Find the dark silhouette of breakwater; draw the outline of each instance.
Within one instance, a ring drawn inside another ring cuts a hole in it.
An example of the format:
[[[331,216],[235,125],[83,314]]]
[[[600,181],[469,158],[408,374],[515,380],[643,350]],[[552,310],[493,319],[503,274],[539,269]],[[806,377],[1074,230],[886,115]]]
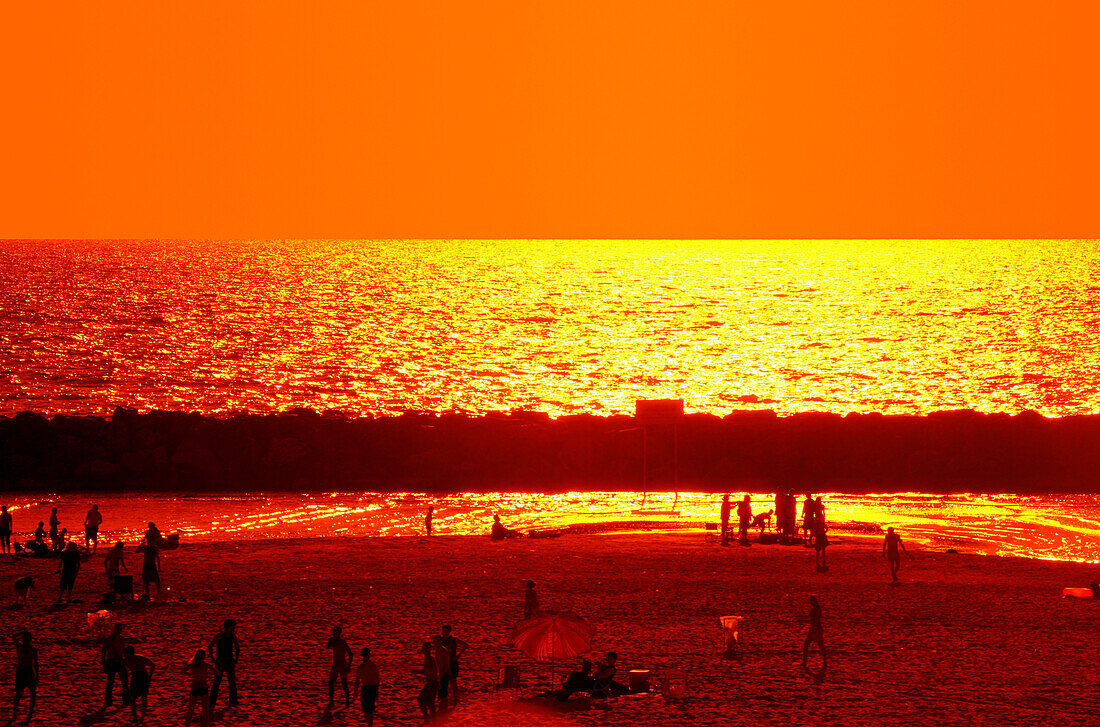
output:
[[[176,412],[137,413],[120,407],[110,418],[54,416],[26,412],[0,419],[0,487],[10,489],[265,490],[353,490],[402,491],[640,489],[642,474],[641,430],[634,417],[581,414],[554,418],[531,412],[477,416],[409,412],[393,417],[349,417],[338,413],[295,410],[280,414],[216,418]],[[736,411],[724,417],[691,413],[680,420],[678,437],[679,489],[711,491],[788,488],[857,492],[916,490],[931,492],[1100,492],[1100,415],[1046,418],[1032,411],[1009,416],[961,410],[917,416],[802,414],[780,417],[769,411]]]

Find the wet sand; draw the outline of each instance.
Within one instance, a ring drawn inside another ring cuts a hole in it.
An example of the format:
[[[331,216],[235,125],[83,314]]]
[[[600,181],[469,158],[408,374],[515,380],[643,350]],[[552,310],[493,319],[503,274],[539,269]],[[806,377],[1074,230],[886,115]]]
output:
[[[482,537],[315,539],[189,544],[163,555],[164,600],[110,608],[139,652],[156,661],[147,725],[181,724],[187,684],[179,671],[195,649],[204,646],[226,616],[239,620],[241,707],[226,708],[224,686],[215,715],[217,724],[256,725],[363,724],[358,706],[323,717],[329,656],[323,645],[337,622],[354,650],[370,645],[383,680],[376,724],[417,724],[419,644],[446,622],[471,645],[462,665],[463,703],[438,723],[459,725],[816,724],[1080,724],[1092,722],[1100,708],[1095,645],[1100,642],[1100,602],[1060,598],[1061,588],[1098,579],[1093,565],[913,550],[914,560],[904,560],[901,585],[892,587],[878,541],[843,536],[829,549],[830,573],[816,573],[812,551],[800,547],[762,546],[720,548],[699,534],[665,533],[490,542]],[[55,610],[57,561],[0,557],[0,573],[8,587],[18,575],[31,574],[39,582],[27,611],[0,610],[5,635],[30,627],[40,650],[41,672],[37,725],[128,724],[130,711],[117,707],[98,717],[105,680],[99,665],[97,634],[85,621],[103,589],[102,550],[80,573],[74,594],[84,602]],[[549,684],[552,670],[518,653],[508,642],[511,626],[522,614],[522,582],[536,579],[544,609],[573,609],[598,627],[592,651],[616,650],[622,669],[685,667],[690,685],[686,699],[635,694],[602,701],[578,697],[566,704],[531,697]],[[798,667],[811,593],[821,600],[831,667],[820,685]],[[745,616],[742,660],[723,661],[719,615]],[[524,682],[519,692],[496,692],[492,687],[498,668],[518,664]],[[2,653],[3,709],[9,709],[15,649],[5,645]],[[127,564],[140,574],[140,557],[129,548]]]

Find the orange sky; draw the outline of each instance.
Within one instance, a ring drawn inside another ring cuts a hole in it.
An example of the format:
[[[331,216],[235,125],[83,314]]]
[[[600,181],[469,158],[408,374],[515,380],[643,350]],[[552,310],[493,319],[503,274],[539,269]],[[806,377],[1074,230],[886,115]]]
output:
[[[1096,176],[1100,173],[1100,95],[1097,88],[1100,3],[1001,0],[678,2],[562,0],[254,2],[135,2],[18,3],[6,8],[0,35],[4,106],[0,110],[0,237],[1099,237]]]

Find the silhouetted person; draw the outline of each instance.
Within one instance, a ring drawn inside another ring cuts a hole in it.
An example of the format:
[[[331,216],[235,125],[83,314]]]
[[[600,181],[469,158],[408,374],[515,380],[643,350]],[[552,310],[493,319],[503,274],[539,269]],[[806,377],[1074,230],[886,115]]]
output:
[[[332,637],[326,642],[325,648],[332,650],[332,661],[328,681],[328,703],[326,711],[331,711],[334,700],[335,685],[338,678],[341,681],[345,700],[345,708],[350,707],[350,697],[348,679],[353,653],[347,643],[342,636],[342,627],[334,626],[332,630]]]
[[[532,580],[527,580],[524,595],[524,619],[528,619],[532,618],[540,612],[538,596],[536,590],[536,583]]]
[[[901,538],[895,531],[893,527],[888,527],[884,542],[882,551],[884,556],[888,559],[892,579],[892,583],[899,583],[898,572],[900,568],[901,558],[899,550],[903,552],[907,552]]]
[[[240,645],[235,632],[236,622],[232,619],[226,619],[223,625],[223,629],[212,638],[208,645],[208,650],[214,653],[214,665],[215,669],[213,681],[209,695],[210,708],[214,707],[223,675],[228,681],[229,705],[238,705],[238,698],[235,668],[239,660],[240,652]]]
[[[148,522],[148,527],[143,537],[143,543],[146,545],[151,545],[161,547],[163,543],[164,538],[154,522]]]
[[[34,578],[28,575],[24,575],[16,580],[14,584],[15,598],[15,605],[20,608],[28,606],[29,593],[34,585]]]
[[[431,640],[433,655],[439,677],[439,687],[437,695],[439,701],[441,705],[447,700],[449,683],[450,683],[450,655],[448,651],[442,643],[442,636],[437,634]]]
[[[60,550],[64,547],[64,543],[60,538],[60,534],[59,530],[60,524],[57,507],[52,507],[51,514],[49,520],[49,536],[52,550]]]
[[[426,515],[425,520],[426,536],[431,537],[432,535],[432,526],[434,507],[429,505]]]
[[[816,597],[810,596],[811,607],[809,616],[810,620],[810,624],[808,632],[804,640],[803,649],[802,667],[806,669],[808,660],[809,650],[811,645],[816,643],[821,653],[823,662],[823,672],[827,661],[827,654],[823,638],[822,615],[822,609]]]
[[[435,713],[435,702],[439,688],[439,673],[433,646],[430,642],[424,642],[421,648],[421,653],[423,657],[423,666],[419,669],[413,669],[412,673],[422,675],[425,679],[425,684],[417,696],[417,701],[425,722],[429,721]]]
[[[378,668],[370,659],[371,650],[367,648],[361,649],[362,661],[356,670],[355,689],[359,694],[360,702],[368,727],[372,727],[379,688],[380,680]]]
[[[18,717],[20,701],[25,690],[29,692],[28,712],[26,721],[30,722],[33,717],[39,679],[39,666],[37,649],[32,645],[32,637],[29,631],[24,630],[15,636],[16,656],[15,685],[15,692],[12,722]]]
[[[441,627],[442,643],[447,652],[449,660],[448,690],[453,706],[458,704],[458,679],[460,664],[459,659],[469,646],[465,641],[453,635],[451,626],[445,625]]]
[[[207,727],[210,723],[211,713],[213,706],[213,692],[208,685],[211,673],[216,671],[205,661],[206,652],[199,648],[193,658],[182,671],[190,677],[190,689],[184,725],[190,725],[195,705],[200,705],[200,725]]]
[[[604,660],[597,665],[593,678],[595,683],[595,687],[609,693],[622,694],[626,692],[627,688],[615,681],[617,658],[617,653],[609,651],[606,655]]]
[[[71,543],[65,550],[60,553],[58,569],[61,575],[57,602],[61,603],[66,596],[68,602],[72,602],[72,592],[80,566],[81,555],[76,545]]]
[[[153,662],[147,658],[136,654],[133,646],[125,646],[124,666],[129,676],[130,705],[134,723],[144,720],[147,709],[147,699],[151,683],[151,679],[155,666]]]
[[[786,506],[785,508],[786,496],[781,491],[776,493],[774,500],[774,505],[773,509],[775,521],[775,527],[777,535],[782,535],[786,526]]]
[[[738,541],[742,544],[748,544],[749,540],[748,533],[752,517],[750,497],[747,493],[738,504],[737,510],[739,521]]]
[[[142,579],[146,599],[150,598],[150,586],[156,584],[156,595],[159,599],[160,580],[160,568],[159,549],[156,545],[146,544],[143,554]]]
[[[85,546],[93,555],[98,545],[98,531],[103,519],[97,504],[94,504],[87,514],[84,522],[85,532]]]
[[[46,534],[43,521],[39,521],[38,525],[34,532],[34,544],[38,546],[45,546]],[[34,548],[37,555],[40,551],[40,548]]]
[[[124,560],[124,546],[123,542],[118,542],[105,555],[104,565],[109,584],[113,587],[118,576],[121,570],[128,570]]]
[[[813,542],[813,546],[815,550],[815,561],[818,572],[824,572],[828,570],[826,559],[826,549],[829,544],[825,526],[823,519],[815,519],[814,525]]]
[[[11,537],[13,530],[13,519],[6,505],[0,506],[0,551],[5,554],[11,554]]]
[[[104,710],[112,705],[114,683],[116,676],[119,678],[122,695],[123,705],[129,703],[130,699],[128,681],[124,663],[126,645],[122,633],[122,624],[116,622],[113,626],[111,634],[104,639],[101,649],[101,664],[106,677],[106,687],[104,703]]]
[[[804,542],[810,544],[813,531],[814,518],[816,510],[816,504],[813,499],[811,493],[807,492],[803,502],[802,515],[803,521],[802,525]]]
[[[827,530],[827,524],[825,514],[825,506],[821,496],[818,496],[815,501],[815,506],[814,517],[816,522],[819,522],[823,529]]]
[[[731,509],[729,494],[727,493],[723,495],[721,509],[721,546],[728,546],[730,533],[729,528]]]
[[[490,539],[495,541],[510,538],[518,538],[523,537],[523,533],[517,530],[509,529],[502,524],[498,515],[494,515],[494,520],[490,535]]]
[[[566,701],[574,693],[578,691],[588,691],[594,688],[595,683],[591,673],[593,665],[591,661],[587,659],[582,659],[581,668],[570,672],[563,683],[563,687],[558,696],[559,701]]]

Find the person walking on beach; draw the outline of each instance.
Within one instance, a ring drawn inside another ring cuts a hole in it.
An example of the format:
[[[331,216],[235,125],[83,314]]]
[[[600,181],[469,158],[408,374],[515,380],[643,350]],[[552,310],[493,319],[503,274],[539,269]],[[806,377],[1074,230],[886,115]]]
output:
[[[815,559],[817,572],[827,572],[828,568],[826,560],[826,549],[829,544],[825,524],[823,519],[815,519],[813,537],[813,546],[815,550]]]
[[[12,722],[18,717],[20,704],[24,690],[29,692],[28,712],[26,720],[28,724],[33,718],[39,679],[39,669],[38,652],[32,643],[32,636],[29,631],[24,630],[15,636],[16,654],[15,685],[15,693]]]
[[[429,506],[426,513],[425,522],[426,533],[427,537],[432,537],[432,525],[434,508],[433,506]]]
[[[328,703],[325,711],[330,714],[333,708],[335,685],[338,677],[342,683],[345,700],[345,708],[350,707],[350,697],[348,679],[353,653],[347,643],[342,636],[342,627],[337,625],[332,628],[332,637],[326,642],[325,648],[332,650],[332,661],[328,681]]]
[[[433,646],[431,642],[423,642],[421,649],[421,653],[423,657],[423,664],[421,668],[411,670],[413,674],[422,675],[425,679],[425,684],[417,696],[417,701],[425,722],[429,722],[436,713],[435,701],[439,690],[439,672],[435,657]]]
[[[64,543],[60,536],[59,529],[60,523],[57,507],[52,507],[51,514],[49,520],[49,536],[51,544],[51,549],[59,551],[64,547]]]
[[[211,672],[214,671],[205,660],[206,652],[199,648],[193,658],[182,671],[190,677],[190,688],[184,724],[189,726],[196,704],[200,705],[200,726],[207,727],[210,723],[213,701],[207,697],[214,694],[208,685]]]
[[[811,545],[814,521],[814,517],[816,512],[816,506],[811,493],[807,492],[803,501],[802,516],[802,520],[803,540],[806,545]]]
[[[223,625],[223,629],[212,638],[208,645],[208,650],[214,653],[214,661],[215,671],[212,685],[209,694],[210,708],[214,707],[223,675],[227,678],[229,694],[229,705],[234,706],[238,704],[238,696],[235,669],[240,657],[240,645],[235,632],[237,623],[232,619],[226,619]]]
[[[532,580],[527,580],[526,583],[524,598],[524,620],[535,617],[539,612],[539,604],[538,595],[536,591],[536,583]]]
[[[728,546],[730,537],[729,526],[731,511],[731,506],[728,492],[723,495],[720,514],[721,520],[721,546]]]
[[[76,544],[70,543],[66,549],[60,553],[58,571],[61,575],[57,603],[61,603],[63,598],[67,596],[67,602],[72,603],[72,592],[80,566],[81,555]]]
[[[150,585],[156,584],[156,596],[159,600],[160,580],[160,568],[159,549],[156,545],[146,544],[143,555],[142,578],[146,600],[150,600]]]
[[[124,662],[126,645],[122,633],[122,624],[115,622],[111,634],[104,639],[101,649],[100,659],[103,670],[106,675],[106,685],[104,705],[104,711],[111,706],[113,698],[113,689],[116,675],[119,679],[121,688],[123,705],[130,703],[129,686]]]
[[[98,533],[99,527],[102,522],[102,516],[99,511],[98,504],[93,504],[86,516],[84,523],[85,531],[85,547],[93,556],[98,545]]]
[[[751,504],[749,495],[745,494],[743,498],[738,504],[737,508],[739,521],[738,542],[742,545],[746,545],[750,542],[748,533],[752,517]]]
[[[882,552],[884,557],[888,560],[892,579],[891,583],[895,584],[899,583],[898,575],[901,559],[900,552],[907,552],[901,538],[895,531],[893,527],[888,527],[883,546]]]
[[[361,649],[362,661],[356,670],[354,689],[359,694],[361,707],[368,727],[372,727],[374,718],[375,708],[379,690],[380,679],[377,667],[370,659],[371,651],[368,647]]]
[[[469,646],[466,642],[454,636],[450,625],[445,625],[441,627],[442,643],[447,652],[449,660],[449,669],[448,690],[451,697],[452,706],[457,706],[459,689],[458,687],[459,659]]]
[[[125,646],[124,666],[129,676],[130,705],[133,721],[136,723],[144,721],[147,710],[147,698],[151,683],[151,679],[155,666],[151,660],[143,656],[137,655],[133,646]]]
[[[810,645],[816,644],[822,656],[822,673],[827,665],[827,654],[824,642],[822,620],[822,610],[818,600],[815,596],[810,596],[811,609],[809,614],[810,624],[808,632],[803,643],[801,668],[807,668]]]
[[[13,520],[12,516],[8,511],[8,507],[5,505],[0,506],[0,550],[4,554],[11,554],[11,535],[13,531]]]
[[[117,578],[121,570],[128,570],[124,560],[124,544],[120,541],[115,544],[113,548],[106,553],[104,563],[105,570],[109,584],[113,588]]]

